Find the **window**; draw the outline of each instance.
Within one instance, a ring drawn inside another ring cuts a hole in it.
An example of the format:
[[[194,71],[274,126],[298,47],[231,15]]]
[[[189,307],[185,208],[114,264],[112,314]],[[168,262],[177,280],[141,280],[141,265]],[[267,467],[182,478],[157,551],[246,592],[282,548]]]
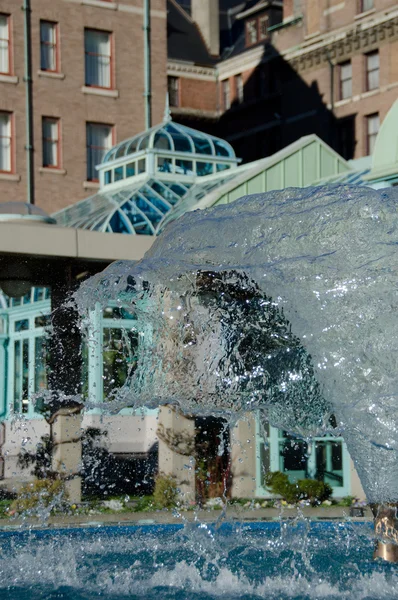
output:
[[[379,55],[378,51],[376,51],[366,55],[366,81],[367,91],[373,90],[379,88],[379,69],[380,71]]]
[[[98,175],[95,167],[101,162],[104,155],[113,145],[113,127],[109,125],[94,123],[88,123],[86,127],[87,149],[87,181],[98,181]]]
[[[370,10],[374,8],[374,0],[360,0],[360,12],[365,12]]]
[[[11,72],[10,42],[10,19],[9,15],[0,14],[0,74],[10,74]]]
[[[12,116],[10,113],[6,113],[2,112],[4,113],[0,113],[0,172],[12,172]]]
[[[367,155],[372,155],[374,151],[375,142],[379,129],[380,125],[380,121],[379,114],[375,113],[366,117],[367,135]]]
[[[257,72],[258,96],[258,97],[263,98],[267,95],[268,91],[268,74],[264,67]]]
[[[350,60],[340,65],[340,100],[351,98],[352,94],[352,65]]]
[[[60,149],[59,145],[60,139],[60,123],[58,118],[54,118],[42,117],[42,149],[43,155],[42,157],[43,167],[54,168],[60,168]]]
[[[344,159],[349,160],[354,158],[356,142],[356,130],[355,115],[351,115],[337,121],[337,130],[338,152]]]
[[[222,82],[223,103],[223,107],[225,111],[226,110],[230,109],[231,105],[230,90],[230,83],[228,79],[223,81]]]
[[[174,107],[178,107],[180,103],[179,92],[179,78],[171,76],[169,76],[168,79],[168,88],[169,100],[170,106]]]
[[[246,41],[247,45],[251,45],[256,43],[258,41],[257,28],[257,19],[253,19],[246,22]]]
[[[40,68],[44,71],[56,72],[59,70],[58,49],[58,24],[53,22],[45,21],[40,21]]]
[[[235,76],[235,80],[236,94],[237,100],[240,104],[244,102],[244,87],[242,74],[239,74]]]
[[[267,15],[264,15],[259,18],[259,36],[261,40],[263,40],[267,38],[267,34],[269,18]]]
[[[89,29],[85,29],[85,84],[88,86],[99,87],[108,89],[112,87],[112,66],[111,43],[111,34],[107,32]]]

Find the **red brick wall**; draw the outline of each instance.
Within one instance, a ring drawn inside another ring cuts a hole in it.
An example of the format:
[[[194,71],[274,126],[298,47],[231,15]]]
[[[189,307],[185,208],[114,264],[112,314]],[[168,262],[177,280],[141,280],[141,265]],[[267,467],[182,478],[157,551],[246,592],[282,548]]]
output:
[[[86,132],[85,125],[87,121],[114,124],[116,140],[120,141],[145,129],[143,96],[144,86],[143,57],[142,1],[138,0],[123,0],[121,4],[137,8],[136,12],[124,12],[98,6],[84,5],[64,0],[32,0],[32,57],[34,124],[34,147],[36,203],[48,212],[53,212],[86,197],[95,191],[83,187],[86,177]],[[15,171],[21,181],[13,181],[0,176],[1,201],[26,200],[25,116],[25,87],[23,81],[24,66],[23,61],[23,14],[18,3],[11,0],[3,0],[0,11],[12,14],[13,28],[14,70],[19,79],[18,84],[0,83],[0,110],[13,111],[15,118]],[[119,98],[106,97],[83,93],[84,77],[84,27],[103,29],[114,33],[115,87],[119,93]],[[163,113],[166,91],[166,22],[164,17],[157,16],[152,18],[152,45],[153,123],[160,122]],[[65,79],[57,79],[39,75],[39,19],[53,20],[60,24],[61,69]],[[62,138],[62,166],[66,173],[42,169],[41,116],[52,116],[61,118]],[[152,10],[165,12],[165,0],[152,0]]]
[[[217,111],[217,85],[215,81],[198,80],[189,78],[180,78],[180,108],[190,108],[205,111]]]

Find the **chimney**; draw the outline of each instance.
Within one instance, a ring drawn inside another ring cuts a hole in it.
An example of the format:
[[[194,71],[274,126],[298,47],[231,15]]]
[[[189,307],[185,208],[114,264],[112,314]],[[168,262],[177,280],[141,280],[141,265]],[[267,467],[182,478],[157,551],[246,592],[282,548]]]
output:
[[[215,55],[219,55],[220,49],[220,33],[218,0],[191,0],[191,16],[193,20],[198,26],[205,41],[210,54]]]
[[[284,21],[294,16],[294,4],[295,4],[294,0],[283,0],[283,19]]]

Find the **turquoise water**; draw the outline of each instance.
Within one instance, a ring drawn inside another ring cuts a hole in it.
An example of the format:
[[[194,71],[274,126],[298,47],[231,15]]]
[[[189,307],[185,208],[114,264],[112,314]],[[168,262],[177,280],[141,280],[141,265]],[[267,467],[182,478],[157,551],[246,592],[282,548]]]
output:
[[[371,525],[364,523],[315,523],[301,520],[293,521],[242,524],[225,522],[221,526],[200,524],[144,526],[102,527],[71,529],[0,532],[0,600],[26,600],[47,599],[88,600],[99,598],[107,600],[126,599],[171,600],[198,599],[205,600],[234,598],[288,600],[341,599],[370,600],[380,598],[398,598],[398,572],[396,566],[372,560],[373,533]]]

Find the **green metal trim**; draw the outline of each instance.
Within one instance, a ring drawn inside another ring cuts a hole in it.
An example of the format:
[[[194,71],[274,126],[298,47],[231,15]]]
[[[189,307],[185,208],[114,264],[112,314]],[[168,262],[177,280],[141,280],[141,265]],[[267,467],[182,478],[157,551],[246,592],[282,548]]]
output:
[[[270,27],[268,27],[268,31],[276,31],[296,24],[303,20],[303,15],[300,15],[294,18],[277,24]]]

